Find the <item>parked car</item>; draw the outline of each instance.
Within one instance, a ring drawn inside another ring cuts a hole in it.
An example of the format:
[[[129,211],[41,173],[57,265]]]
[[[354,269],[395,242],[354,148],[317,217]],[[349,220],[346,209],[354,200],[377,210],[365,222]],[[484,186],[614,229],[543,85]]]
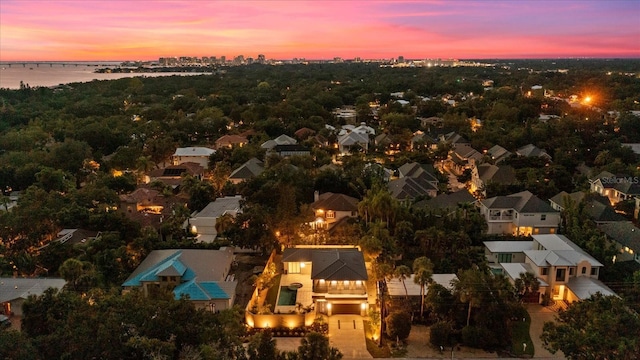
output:
[[[7,328],[11,327],[11,322],[7,316],[3,315],[0,314],[0,328]]]

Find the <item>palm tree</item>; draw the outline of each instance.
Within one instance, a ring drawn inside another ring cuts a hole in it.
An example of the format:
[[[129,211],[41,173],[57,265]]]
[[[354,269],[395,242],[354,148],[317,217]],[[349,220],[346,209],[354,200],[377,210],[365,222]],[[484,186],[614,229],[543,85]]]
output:
[[[362,201],[361,200],[358,204],[358,210],[359,214],[363,215],[365,219],[365,225],[368,225],[371,206],[371,200],[367,197],[365,196]]]
[[[458,278],[453,280],[452,283],[456,294],[462,303],[468,303],[467,325],[469,327],[472,308],[478,305],[481,300],[482,290],[481,288],[484,284],[484,280],[482,272],[476,269],[469,269],[459,273]]]
[[[421,306],[421,317],[423,317],[425,297],[425,287],[432,282],[433,269],[433,265],[429,258],[423,256],[418,258],[414,260],[413,266],[414,276],[414,282],[420,286]]]
[[[536,276],[532,273],[528,272],[523,272],[525,273],[521,273],[518,279],[516,279],[514,284],[517,292],[520,295],[521,299],[525,299],[528,295],[537,292],[539,289],[540,283]]]
[[[404,265],[400,265],[395,269],[394,274],[395,277],[399,278],[403,285],[405,290],[406,298],[408,298],[408,291],[406,285],[405,280],[411,276],[411,270],[408,266]]]
[[[139,181],[143,181],[142,180],[147,173],[154,168],[155,164],[152,160],[150,156],[140,156],[136,161],[136,168],[138,172],[138,177]]]

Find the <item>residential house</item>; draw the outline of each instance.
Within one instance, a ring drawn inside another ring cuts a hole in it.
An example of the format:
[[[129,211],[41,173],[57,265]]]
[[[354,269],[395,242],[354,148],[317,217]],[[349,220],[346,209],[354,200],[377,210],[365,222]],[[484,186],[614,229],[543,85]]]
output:
[[[198,179],[202,179],[205,168],[198,163],[190,162],[185,162],[177,165],[171,165],[161,169],[155,169],[150,172],[148,176],[150,182],[158,181],[174,189],[178,188],[182,183],[184,179],[184,175],[188,175]]]
[[[410,141],[410,151],[427,149],[436,150],[437,148],[437,141],[422,131],[418,130],[413,135]]]
[[[407,163],[398,168],[399,178],[389,182],[388,187],[393,197],[402,202],[410,202],[419,197],[436,197],[438,190],[438,180],[435,174],[435,170],[432,165],[413,162],[414,163]]]
[[[631,149],[636,155],[640,155],[640,143],[623,143],[621,144],[623,147],[627,147]]]
[[[546,152],[546,150],[538,148],[538,147],[532,144],[528,144],[516,150],[516,155],[526,157],[540,157],[544,158],[548,161],[552,160],[551,156]]]
[[[570,194],[562,190],[561,192],[549,199],[552,208],[558,211],[564,211],[570,202],[571,203],[577,205],[582,202],[585,197],[586,193],[581,191],[575,192]]]
[[[343,106],[342,108],[338,108],[334,109],[332,113],[337,118],[335,119],[343,120],[347,123],[355,123],[357,115],[357,112],[354,106]]]
[[[222,226],[221,218],[226,215],[234,217],[241,211],[241,202],[242,198],[240,195],[218,198],[214,201],[209,203],[206,207],[199,212],[194,212],[184,225],[185,229],[195,235],[198,242],[210,243],[214,241],[220,231],[220,226]]]
[[[161,226],[164,219],[172,215],[172,207],[185,204],[186,200],[179,196],[172,195],[168,196],[154,189],[144,187],[140,187],[131,193],[119,195],[120,202],[118,210],[123,213],[129,219],[139,223],[143,226],[151,226],[158,229]]]
[[[305,127],[298,129],[294,134],[295,137],[302,141],[316,134],[315,130],[308,128]]]
[[[482,154],[466,143],[456,143],[453,147],[449,154],[446,165],[450,170],[458,175],[462,174],[466,169],[472,170],[482,159]]]
[[[614,208],[610,206],[609,198],[593,193],[589,194],[580,191],[569,194],[563,191],[553,197],[549,200],[551,207],[559,211],[563,211],[570,202],[576,205],[576,206],[583,202],[586,212],[591,220],[598,224],[622,222],[627,222],[628,220],[623,216],[617,213]]]
[[[57,238],[53,241],[62,244],[68,243],[71,244],[80,244],[97,238],[100,236],[100,232],[96,231],[81,229],[74,228],[72,229],[64,229],[57,233]]]
[[[487,150],[486,154],[490,157],[494,164],[498,164],[508,158],[513,154],[501,146],[500,145],[496,145]]]
[[[551,120],[555,120],[560,118],[561,117],[557,115],[547,114],[539,114],[538,120],[543,123],[546,123]]]
[[[417,119],[420,120],[421,126],[424,129],[431,127],[441,128],[442,127],[444,123],[444,119],[439,117],[430,117],[426,118],[420,117]]]
[[[401,149],[402,145],[398,136],[394,136],[384,133],[383,133],[375,137],[374,142],[375,145],[378,150],[388,155],[394,155],[398,153]]]
[[[506,196],[498,196],[482,200],[479,203],[481,213],[485,218],[488,226],[487,233],[492,234],[531,235],[544,234],[553,234],[557,232],[560,221],[560,212],[552,208],[550,204],[540,199],[527,190],[519,193]]]
[[[544,235],[533,235],[533,241],[505,241],[485,242],[485,251],[491,267],[495,271],[504,273],[513,282],[524,272],[532,273],[538,278],[540,285],[540,295],[547,294],[552,300],[568,302],[568,303],[585,299],[598,292],[604,295],[616,295],[613,291],[597,279],[603,265],[563,235],[551,234]]]
[[[272,140],[269,140],[261,144],[261,148],[269,150],[273,149],[275,146],[280,145],[295,145],[297,144],[297,140],[286,135],[283,134]]]
[[[341,154],[347,154],[351,152],[355,149],[362,150],[367,153],[370,139],[368,134],[355,132],[352,131],[342,135],[338,135],[338,149]]]
[[[418,201],[413,206],[417,208],[427,208],[436,210],[440,210],[440,209],[452,211],[459,207],[459,205],[464,204],[475,204],[478,200],[465,189],[462,189],[455,192],[448,194],[441,194],[431,199]]]
[[[203,167],[203,168],[208,169],[209,163],[209,157],[216,151],[207,147],[187,147],[185,148],[177,148],[175,152],[172,156],[172,164],[177,165],[189,162],[196,163]]]
[[[122,285],[125,291],[140,287],[146,296],[155,289],[166,288],[171,290],[176,300],[186,297],[199,309],[204,309],[214,312],[231,308],[234,304],[237,282],[234,275],[230,273],[234,258],[232,248],[223,248],[219,250],[185,249],[155,250],[150,253]]]
[[[451,291],[453,290],[452,282],[457,279],[457,274],[433,274],[431,278],[432,281],[422,290],[421,287],[415,280],[414,274],[411,274],[410,276],[403,280],[397,277],[395,277],[387,281],[386,284],[388,295],[392,298],[401,298],[408,297],[413,300],[412,303],[419,304],[421,294],[425,295],[428,293],[429,289],[432,284],[438,284]]]
[[[0,211],[4,211],[8,212],[13,210],[12,209],[17,205],[21,192],[17,191],[11,191],[8,195],[8,197],[3,198],[1,203],[0,201]],[[0,194],[2,194],[1,191]]]
[[[389,182],[392,177],[393,177],[394,173],[394,171],[382,165],[375,162],[369,162],[365,164],[363,171],[363,177],[368,172],[373,172],[381,175],[384,182]]]
[[[359,200],[350,196],[328,192],[320,194],[316,191],[314,194],[314,202],[310,204],[310,208],[314,211],[315,219],[312,225],[313,227],[328,230],[332,228],[336,224],[347,218],[357,218],[358,214],[358,206]]]
[[[32,295],[37,296],[41,296],[47,289],[52,288],[62,290],[66,283],[65,279],[55,278],[40,278],[0,277],[0,313],[8,316],[13,315],[18,316],[22,316],[22,305],[27,298]]]
[[[234,184],[238,184],[249,179],[257,176],[261,174],[264,170],[264,163],[256,158],[252,158],[233,171],[232,172],[229,177],[229,181]]]
[[[590,190],[601,195],[609,198],[611,204],[615,204],[621,201],[632,200],[636,196],[640,195],[640,178],[628,176],[618,176],[606,171],[604,171],[594,177],[589,179],[590,185]]]
[[[609,223],[598,225],[599,229],[605,234],[608,240],[615,244],[618,253],[615,257],[615,261],[630,261],[632,260],[640,263],[640,229],[630,222],[619,222],[617,223]]]
[[[121,205],[120,206],[121,211],[128,213],[137,212],[152,214],[160,214],[165,206],[162,194],[157,190],[141,187],[128,194],[119,195]]]
[[[507,185],[516,184],[517,180],[515,171],[511,166],[505,165],[501,166],[485,163],[477,166],[472,169],[471,184],[470,191],[474,193],[477,191],[486,196],[486,190],[488,185],[492,183],[502,185]]]
[[[241,147],[248,144],[248,140],[245,136],[232,134],[230,135],[224,135],[219,138],[215,141],[215,148],[217,149],[226,148],[230,149],[236,147]]]
[[[274,153],[282,157],[299,156],[307,156],[311,154],[311,149],[305,146],[301,145],[293,144],[295,145],[277,145],[270,149],[268,153]]]
[[[438,140],[443,143],[448,143],[453,145],[460,144],[467,144],[470,142],[467,140],[461,135],[453,131],[443,130],[439,130],[441,131],[436,131],[437,136],[436,134]]]
[[[284,270],[279,286],[284,287],[296,283],[302,285],[297,291],[302,306],[314,305],[317,313],[330,315],[343,314],[355,314],[365,316],[368,309],[368,297],[366,283],[368,276],[363,255],[358,248],[351,247],[298,247],[283,250],[282,259]]]

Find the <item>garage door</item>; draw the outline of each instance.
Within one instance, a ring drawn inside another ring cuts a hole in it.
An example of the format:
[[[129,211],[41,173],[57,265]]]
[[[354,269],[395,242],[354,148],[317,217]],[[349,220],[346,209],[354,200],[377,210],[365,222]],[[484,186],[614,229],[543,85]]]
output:
[[[360,315],[361,313],[361,309],[360,304],[332,304],[332,313],[333,315],[340,314],[349,314]]]

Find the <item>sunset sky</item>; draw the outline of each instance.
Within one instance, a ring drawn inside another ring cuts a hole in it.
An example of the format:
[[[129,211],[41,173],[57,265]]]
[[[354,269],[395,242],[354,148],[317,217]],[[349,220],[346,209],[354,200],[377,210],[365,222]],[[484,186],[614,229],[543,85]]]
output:
[[[241,54],[251,58],[264,53],[268,59],[289,59],[294,57],[311,59],[350,58],[394,58],[401,55],[407,58],[546,58],[569,57],[640,57],[640,0],[586,0],[491,1],[485,0],[371,1],[228,1],[78,0],[72,1],[0,0],[0,61],[31,60],[155,60],[159,57],[184,56],[225,56],[229,58]]]

